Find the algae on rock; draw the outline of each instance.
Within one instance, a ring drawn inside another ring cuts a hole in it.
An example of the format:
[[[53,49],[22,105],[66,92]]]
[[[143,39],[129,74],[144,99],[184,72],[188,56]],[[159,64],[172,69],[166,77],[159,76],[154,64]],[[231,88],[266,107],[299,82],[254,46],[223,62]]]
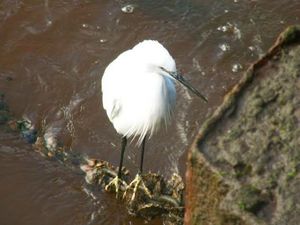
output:
[[[189,167],[187,173],[187,210],[185,219],[187,224],[212,224],[216,225],[235,224],[248,224],[252,225],[265,224],[280,225],[285,224],[298,225],[300,220],[300,172],[300,36],[300,27],[295,26],[287,29],[279,38],[277,42],[264,57],[249,68],[245,75],[241,80],[224,99],[223,103],[216,111],[213,116],[205,122],[189,155]],[[215,176],[219,177],[214,180],[210,179]],[[217,195],[212,195],[215,191]]]

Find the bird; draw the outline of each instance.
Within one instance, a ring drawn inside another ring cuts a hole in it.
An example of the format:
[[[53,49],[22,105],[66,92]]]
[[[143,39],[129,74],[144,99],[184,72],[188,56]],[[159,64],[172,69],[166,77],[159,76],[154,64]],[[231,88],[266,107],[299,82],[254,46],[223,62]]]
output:
[[[168,125],[173,114],[176,100],[176,93],[175,82],[177,81],[183,85],[206,102],[207,98],[196,89],[177,71],[175,61],[168,51],[162,44],[155,40],[144,40],[136,45],[132,48],[123,52],[119,55],[108,65],[104,71],[101,82],[102,92],[102,103],[109,119],[116,131],[121,137],[121,155],[117,175],[105,188],[107,191],[114,184],[117,196],[121,184],[127,185],[121,180],[124,154],[127,144],[128,138],[137,139],[137,145],[141,147],[141,153],[139,170],[135,178],[127,187],[133,187],[134,189],[132,200],[134,199],[136,190],[142,187],[151,198],[151,194],[145,185],[142,178],[144,157],[145,145],[147,137],[149,138],[158,131],[162,124]]]

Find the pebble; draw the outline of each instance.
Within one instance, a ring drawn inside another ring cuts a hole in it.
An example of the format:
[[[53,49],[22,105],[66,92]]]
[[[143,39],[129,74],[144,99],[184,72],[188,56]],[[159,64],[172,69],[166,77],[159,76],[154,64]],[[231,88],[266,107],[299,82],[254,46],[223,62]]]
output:
[[[135,6],[131,4],[129,4],[121,8],[122,12],[129,14],[133,13],[135,9]]]
[[[234,64],[232,66],[232,72],[236,73],[237,72],[241,70],[242,69],[243,69],[242,65],[238,63]]]
[[[21,135],[27,142],[31,144],[35,143],[35,142],[37,138],[37,131],[33,129],[29,129],[31,130],[27,130],[21,131]]]
[[[221,50],[225,52],[226,51],[230,50],[230,48],[229,44],[225,43],[224,44],[220,44],[219,47]]]

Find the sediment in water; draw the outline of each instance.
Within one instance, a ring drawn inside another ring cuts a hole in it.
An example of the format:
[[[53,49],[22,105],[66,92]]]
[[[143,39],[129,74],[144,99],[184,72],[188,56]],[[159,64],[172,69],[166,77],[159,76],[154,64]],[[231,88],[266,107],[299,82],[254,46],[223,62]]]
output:
[[[105,190],[105,188],[117,175],[118,168],[112,166],[109,162],[96,159],[91,159],[78,153],[76,153],[58,144],[53,135],[45,133],[44,129],[36,130],[31,121],[26,118],[16,120],[10,112],[7,104],[5,101],[4,94],[0,95],[0,129],[9,132],[18,132],[22,138],[32,145],[34,150],[43,156],[49,159],[56,160],[60,162],[67,167],[72,169],[77,172],[81,169],[83,176],[88,184],[96,186]],[[168,181],[161,175],[153,173],[146,173],[141,175],[146,188],[150,192],[150,196],[146,194],[145,189],[138,187],[135,191],[133,186],[129,185],[130,181],[128,176],[129,172],[126,168],[122,168],[122,182],[120,188],[118,197],[126,206],[130,215],[150,220],[156,217],[161,217],[165,224],[179,225],[183,224],[184,208],[183,194],[184,186],[182,179],[178,174],[174,174]],[[116,188],[110,188],[106,191],[116,195]],[[136,193],[133,199],[133,193]]]

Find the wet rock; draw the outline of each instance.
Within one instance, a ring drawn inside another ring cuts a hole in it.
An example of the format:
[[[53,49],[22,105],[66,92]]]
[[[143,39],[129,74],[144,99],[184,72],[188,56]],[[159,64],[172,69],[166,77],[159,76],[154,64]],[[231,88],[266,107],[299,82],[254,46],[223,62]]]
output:
[[[133,4],[129,4],[124,6],[121,8],[121,9],[123,13],[129,14],[133,13],[136,7],[137,6]]]
[[[0,92],[0,110],[3,111],[1,110],[8,111],[9,111],[8,105],[7,104],[4,98],[5,98],[5,95],[4,94]]]
[[[173,174],[170,180],[166,182],[162,176],[154,173],[142,174],[142,178],[146,187],[150,192],[151,196],[148,195],[143,188],[138,188],[134,199],[132,199],[134,191],[133,187],[128,188],[124,197],[128,210],[132,215],[139,216],[146,219],[151,219],[155,217],[164,215],[165,219],[170,218],[168,219],[176,221],[175,225],[176,224],[180,224],[184,221],[182,221],[184,209],[183,204],[183,192],[184,186],[181,177],[177,174]]]
[[[37,139],[37,131],[34,127],[31,121],[27,118],[23,118],[23,119],[16,121],[18,130],[19,130],[21,135],[28,143],[33,144]]]
[[[0,110],[0,125],[3,124],[4,124],[10,119],[10,115],[8,111],[4,110]]]
[[[170,180],[166,181],[162,176],[154,173],[147,173],[140,176],[145,186],[140,185],[135,191],[135,185],[130,185],[128,179],[129,171],[123,168],[122,175],[122,181],[119,193],[120,198],[126,206],[129,214],[135,216],[150,220],[156,217],[163,217],[165,224],[183,224],[184,207],[183,196],[184,185],[181,177],[177,174],[173,174]],[[86,159],[86,163],[81,165],[81,169],[86,173],[85,177],[86,183],[100,185],[104,191],[106,186],[117,176],[117,168],[115,168],[107,162],[94,159]],[[113,188],[107,190],[116,195],[116,190]]]
[[[37,136],[37,131],[35,130],[24,130],[23,132],[22,130],[22,134],[21,132],[23,138],[29,143],[31,144],[35,143]]]
[[[268,194],[263,194],[262,191],[253,186],[249,185],[245,185],[240,188],[238,195],[240,209],[248,211],[256,215],[266,206],[267,203],[271,201],[271,196],[266,195]]]
[[[6,122],[10,119],[10,115],[8,106],[4,98],[5,96],[4,94],[0,92],[0,125],[6,124]]]
[[[186,224],[201,224],[206,225],[210,224],[227,225],[235,224],[248,225],[280,225],[285,224],[298,225],[300,220],[300,197],[299,193],[300,185],[300,176],[299,172],[300,164],[300,122],[299,118],[300,100],[300,27],[294,26],[287,29],[279,38],[276,43],[263,58],[251,66],[236,86],[225,96],[222,104],[215,112],[203,125],[197,137],[189,154],[189,166],[186,174],[187,182],[187,202],[185,218]]]
[[[93,184],[100,185],[103,190],[107,184],[108,186],[109,182],[111,182],[113,178],[117,176],[117,169],[108,162],[101,160],[94,159],[90,159],[86,158],[85,161],[86,163],[80,165],[81,170],[85,172],[86,173],[85,178],[86,182],[89,184]],[[123,167],[122,170],[122,177],[126,185],[126,180],[127,176],[130,172]],[[120,186],[121,196],[124,192],[126,188],[125,186]],[[108,190],[114,193],[115,193],[115,189],[113,189]]]
[[[4,94],[0,93],[0,125],[5,125],[9,131],[19,132],[21,137],[31,144],[39,143],[41,140],[38,136],[38,132],[35,128],[33,124],[29,119],[25,117],[19,120],[18,120],[12,117],[14,116],[10,114],[8,105],[5,100],[4,98]]]
[[[73,152],[69,149],[65,149],[65,147],[61,145],[56,145],[56,147],[54,148],[49,148],[48,141],[45,137],[44,135],[40,134],[36,139],[35,143],[33,145],[34,149],[41,154],[41,155],[50,159],[55,159],[62,163],[68,167],[73,168],[78,166],[83,160],[83,156],[77,153]]]
[[[5,121],[7,122],[7,124],[11,130],[19,132],[21,137],[27,141],[28,143],[32,144],[36,142],[38,133],[36,129],[34,127],[32,123],[28,118],[24,118],[20,120],[13,119],[10,115],[9,120]]]

